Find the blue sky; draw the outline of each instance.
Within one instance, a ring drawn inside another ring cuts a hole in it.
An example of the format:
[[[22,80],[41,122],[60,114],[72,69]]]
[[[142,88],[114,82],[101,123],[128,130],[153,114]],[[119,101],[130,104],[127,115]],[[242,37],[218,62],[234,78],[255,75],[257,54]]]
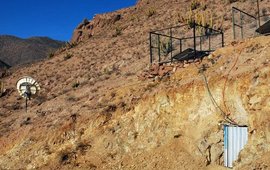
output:
[[[85,18],[92,19],[93,15],[117,10],[126,7],[133,6],[136,2],[136,0],[0,0],[0,35],[12,35],[17,36],[22,38],[26,38],[34,36],[47,36],[54,39],[67,41],[71,38],[74,28]]]

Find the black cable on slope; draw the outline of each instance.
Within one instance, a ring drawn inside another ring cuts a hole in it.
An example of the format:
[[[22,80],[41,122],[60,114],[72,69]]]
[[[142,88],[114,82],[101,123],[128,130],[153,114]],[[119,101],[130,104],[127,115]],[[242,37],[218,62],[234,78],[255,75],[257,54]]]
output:
[[[230,118],[228,116],[221,108],[217,103],[213,96],[209,87],[209,83],[208,82],[205,74],[204,73],[206,70],[206,66],[204,65],[200,68],[195,64],[197,63],[194,63],[197,68],[199,69],[199,73],[201,73],[203,77],[207,91],[214,106],[219,109],[222,114],[222,117],[223,115],[225,121],[233,125],[238,125],[237,123]]]
[[[237,125],[237,123],[227,116],[226,112],[223,111],[219,105],[218,105],[211,92],[209,86],[207,79],[204,73],[202,71],[201,73],[203,76],[205,84],[206,87],[211,100],[214,106],[219,109],[222,114],[224,117],[225,121],[226,121],[231,124],[233,125]]]

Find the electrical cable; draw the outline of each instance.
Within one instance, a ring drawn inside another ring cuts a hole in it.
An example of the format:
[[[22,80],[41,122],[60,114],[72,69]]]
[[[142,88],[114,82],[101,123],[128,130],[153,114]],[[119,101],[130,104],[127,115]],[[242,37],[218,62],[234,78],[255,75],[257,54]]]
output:
[[[231,72],[236,65],[238,61],[239,57],[239,55],[237,55],[237,57],[232,67],[229,71],[225,80],[225,81],[222,93],[223,103],[224,106],[228,114],[230,115],[231,113],[229,109],[226,104],[225,99],[225,91],[228,79]]]
[[[211,92],[209,86],[209,84],[205,75],[202,71],[201,73],[203,76],[205,84],[206,87],[209,95],[213,104],[214,104],[216,108],[218,108],[224,117],[225,120],[231,124],[236,125],[238,124],[235,122],[235,121],[228,117],[227,113],[223,111],[219,105],[218,105]]]
[[[205,83],[206,88],[210,98],[214,106],[219,110],[220,110],[221,113],[224,118],[225,121],[233,125],[239,125],[227,115],[225,111],[223,111],[214,98],[209,87],[209,83],[208,83],[206,75],[203,73],[207,70],[206,69],[205,65],[202,66],[202,68],[200,68],[195,64],[197,63],[194,63],[197,68],[199,69],[199,73],[201,73],[203,77],[203,79]]]

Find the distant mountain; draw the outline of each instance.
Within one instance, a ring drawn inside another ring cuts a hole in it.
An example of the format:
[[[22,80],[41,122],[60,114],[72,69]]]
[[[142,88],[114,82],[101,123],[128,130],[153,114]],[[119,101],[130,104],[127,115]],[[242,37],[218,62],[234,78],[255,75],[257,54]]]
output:
[[[6,69],[12,67],[10,66],[4,62],[0,60],[0,70],[1,68]]]
[[[11,66],[0,60],[0,75],[1,73],[1,72],[11,67]]]
[[[10,68],[11,66],[0,60],[0,80],[5,74],[6,70]]]
[[[13,66],[20,64],[31,63],[29,62],[40,60],[47,57],[50,53],[55,51],[59,48],[64,45],[64,42],[51,39],[47,37],[33,37],[26,39],[19,38],[14,36],[6,35],[0,35],[0,59],[8,65]]]

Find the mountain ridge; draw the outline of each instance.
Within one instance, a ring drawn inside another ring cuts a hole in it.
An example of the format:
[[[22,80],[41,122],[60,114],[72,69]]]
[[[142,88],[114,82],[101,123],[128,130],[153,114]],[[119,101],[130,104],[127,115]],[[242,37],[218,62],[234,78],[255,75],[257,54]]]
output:
[[[21,64],[31,63],[33,61],[37,61],[46,58],[49,54],[54,52],[65,44],[64,42],[60,41],[54,40],[48,37],[38,37],[38,36],[26,38],[20,38],[15,36],[9,35],[0,35],[0,60],[1,60],[11,66],[15,66]]]

